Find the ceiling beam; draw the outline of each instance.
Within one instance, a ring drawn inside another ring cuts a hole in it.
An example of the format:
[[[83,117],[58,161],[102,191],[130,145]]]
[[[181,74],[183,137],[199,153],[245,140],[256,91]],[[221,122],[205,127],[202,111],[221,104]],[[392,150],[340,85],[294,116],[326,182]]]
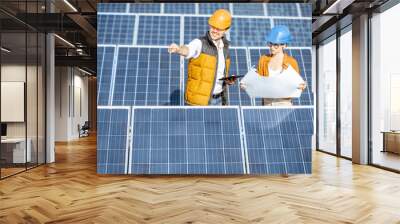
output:
[[[68,17],[72,20],[78,25],[79,25],[88,37],[86,40],[91,46],[96,46],[97,44],[97,30],[88,22],[86,18],[79,14],[67,14]]]
[[[96,58],[88,56],[55,56],[55,65],[58,66],[74,66],[87,67],[91,69],[92,71],[96,71],[97,63],[97,62]]]

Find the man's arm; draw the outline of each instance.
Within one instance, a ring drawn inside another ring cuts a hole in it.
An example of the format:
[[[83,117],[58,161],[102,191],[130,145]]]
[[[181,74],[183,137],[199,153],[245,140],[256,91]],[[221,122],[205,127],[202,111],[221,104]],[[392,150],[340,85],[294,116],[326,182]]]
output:
[[[202,42],[198,39],[193,39],[189,44],[180,46],[174,43],[169,46],[168,48],[168,52],[171,53],[175,53],[179,54],[187,59],[192,58],[196,58],[200,55],[202,46]]]

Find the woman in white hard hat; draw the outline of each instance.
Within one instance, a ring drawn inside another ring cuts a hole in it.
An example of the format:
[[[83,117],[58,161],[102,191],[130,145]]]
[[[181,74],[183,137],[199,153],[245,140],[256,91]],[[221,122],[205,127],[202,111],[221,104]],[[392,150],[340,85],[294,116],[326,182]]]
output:
[[[176,53],[186,57],[186,59],[189,59],[188,70],[188,76],[186,84],[185,97],[186,104],[191,105],[225,105],[224,88],[225,83],[229,84],[233,84],[235,81],[222,81],[221,79],[228,76],[230,63],[229,48],[229,44],[225,37],[225,34],[231,26],[232,18],[228,10],[220,9],[215,11],[208,21],[209,27],[209,31],[203,36],[193,40],[189,44],[180,46],[174,43],[169,46],[168,51],[171,53]]]

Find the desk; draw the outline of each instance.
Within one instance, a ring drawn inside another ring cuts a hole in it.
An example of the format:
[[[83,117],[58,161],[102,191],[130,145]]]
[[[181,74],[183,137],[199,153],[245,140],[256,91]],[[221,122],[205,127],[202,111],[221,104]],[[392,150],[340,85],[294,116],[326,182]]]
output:
[[[1,154],[4,159],[6,159],[7,162],[12,163],[20,163],[31,162],[31,140],[29,137],[26,142],[28,143],[27,146],[26,155],[25,152],[25,138],[7,138],[5,139],[1,139],[2,150]],[[11,153],[12,155],[12,161],[11,158]],[[27,158],[27,161],[24,160]]]
[[[383,133],[383,152],[390,152],[398,154],[400,154],[400,131],[393,132],[391,131],[388,131],[384,132],[380,132]]]

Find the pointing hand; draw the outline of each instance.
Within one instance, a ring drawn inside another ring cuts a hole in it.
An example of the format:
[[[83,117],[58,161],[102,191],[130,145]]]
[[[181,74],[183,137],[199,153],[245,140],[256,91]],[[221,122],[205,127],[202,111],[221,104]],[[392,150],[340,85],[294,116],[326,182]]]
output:
[[[180,49],[180,47],[176,44],[175,43],[171,44],[168,48],[168,52],[171,53],[178,53]]]

